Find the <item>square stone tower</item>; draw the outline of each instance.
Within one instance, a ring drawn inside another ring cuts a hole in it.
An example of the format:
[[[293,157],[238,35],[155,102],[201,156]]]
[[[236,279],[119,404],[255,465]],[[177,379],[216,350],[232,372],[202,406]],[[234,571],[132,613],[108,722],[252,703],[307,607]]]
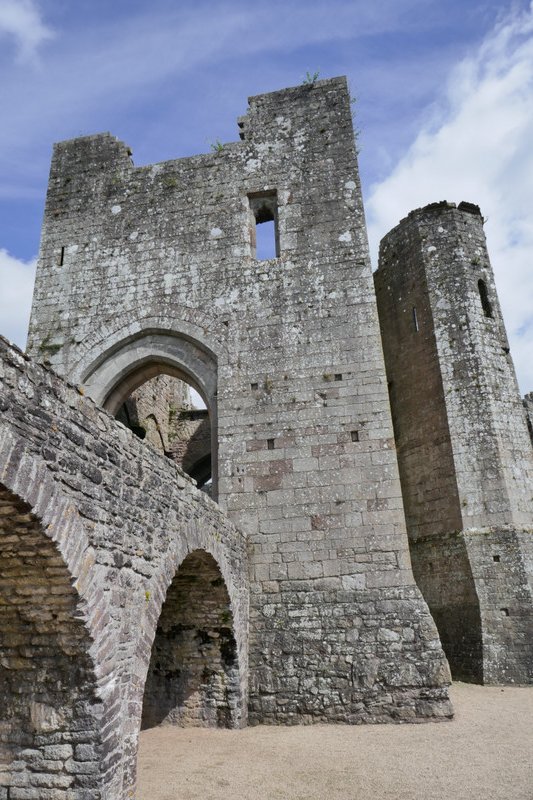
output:
[[[429,605],[455,678],[493,683],[530,683],[533,676],[533,450],[515,374],[486,246],[482,217],[477,206],[467,203],[454,204],[442,202],[414,211],[383,239],[375,280],[408,531],[415,576]]]
[[[29,338],[29,351],[75,383],[114,415],[131,392],[158,373],[184,378],[203,395],[211,418],[214,497],[248,536],[250,556],[250,720],[263,722],[404,720],[451,714],[447,696],[448,670],[433,621],[412,576],[368,251],[348,91],[343,77],[250,98],[248,113],[239,120],[242,141],[216,147],[209,154],[135,168],[126,145],[106,133],[56,144],[52,163]],[[256,249],[257,233],[265,222],[273,227],[273,257],[261,260]]]

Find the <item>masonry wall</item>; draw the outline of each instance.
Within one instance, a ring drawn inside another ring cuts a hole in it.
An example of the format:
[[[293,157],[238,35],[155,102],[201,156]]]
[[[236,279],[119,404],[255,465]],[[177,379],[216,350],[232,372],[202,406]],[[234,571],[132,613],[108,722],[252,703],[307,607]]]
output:
[[[242,142],[227,144],[210,154],[143,167],[133,167],[127,146],[106,134],[61,143],[54,149],[29,339],[30,351],[81,384],[102,404],[123,380],[133,378],[152,360],[156,369],[185,373],[204,393],[216,436],[214,493],[231,518],[248,532],[251,544],[251,651],[250,714],[252,721],[376,720],[449,714],[446,697],[447,669],[430,616],[413,579],[409,559],[357,169],[349,96],[344,78],[250,98],[248,113],[239,120]],[[270,215],[276,218],[278,257],[263,262],[254,256],[255,224]]]
[[[101,705],[96,693],[96,679],[90,651],[91,637],[80,618],[76,592],[70,583],[70,575],[51,541],[46,538],[30,507],[5,489],[0,489],[0,705],[0,798],[83,797],[87,786],[94,785],[101,755]]]
[[[439,203],[414,211],[383,239],[375,281],[414,573],[435,618],[455,676],[490,682],[530,682],[533,657],[530,641],[533,610],[526,565],[531,544],[533,516],[533,460],[523,407],[518,389],[485,242],[482,217],[476,205]]]
[[[527,393],[524,398],[524,405],[526,412],[527,423],[532,445],[533,447],[533,392]]]
[[[235,641],[231,710],[223,724],[241,725],[246,721],[248,608],[248,573],[245,537],[182,471],[52,372],[31,361],[0,337],[0,571],[0,704],[4,711],[0,729],[0,798],[41,800],[54,790],[54,798],[125,800],[134,792],[137,740],[142,710],[144,686],[156,629],[167,590],[187,556],[208,557],[216,568],[216,579],[225,592],[225,621]],[[183,591],[183,601],[197,602]]]
[[[199,485],[211,474],[211,467],[212,431],[208,412],[204,409],[188,409],[177,410],[173,415],[170,431],[170,457],[178,463],[184,470],[198,481]]]
[[[150,443],[156,449],[162,453],[169,452],[171,443],[173,419],[180,409],[190,405],[190,397],[188,387],[185,383],[163,374],[155,377],[145,382],[140,388],[133,392],[120,409],[117,417],[120,421]]]

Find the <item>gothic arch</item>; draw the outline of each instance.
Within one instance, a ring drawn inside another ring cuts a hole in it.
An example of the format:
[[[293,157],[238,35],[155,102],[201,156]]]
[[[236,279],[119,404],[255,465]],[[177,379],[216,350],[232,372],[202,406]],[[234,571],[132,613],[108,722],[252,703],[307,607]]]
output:
[[[211,429],[211,459],[213,482],[213,498],[217,498],[218,470],[218,433],[217,394],[218,368],[216,355],[205,343],[175,330],[144,329],[137,333],[110,345],[88,366],[81,376],[87,394],[114,415],[132,392],[148,380],[160,374],[166,374],[184,380],[195,388],[203,398],[208,409]]]
[[[124,343],[137,339],[150,332],[169,335],[179,339],[196,342],[201,349],[212,356],[219,366],[226,364],[226,343],[227,329],[217,318],[203,311],[176,304],[170,304],[166,315],[140,314],[131,322],[125,324],[114,317],[104,320],[93,332],[77,345],[77,355],[72,358],[69,370],[69,380],[78,384],[84,383],[86,376],[92,373],[97,366]]]

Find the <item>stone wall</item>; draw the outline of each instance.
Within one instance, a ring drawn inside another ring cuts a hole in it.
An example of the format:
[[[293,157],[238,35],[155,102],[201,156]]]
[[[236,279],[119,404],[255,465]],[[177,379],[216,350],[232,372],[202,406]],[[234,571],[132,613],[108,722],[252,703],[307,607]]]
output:
[[[2,715],[0,726],[0,798],[35,800],[64,797],[73,800],[125,800],[134,791],[137,738],[141,720],[144,686],[156,629],[167,591],[187,557],[208,558],[217,571],[218,593],[225,591],[222,613],[235,641],[230,712],[224,711],[224,724],[245,724],[247,705],[248,574],[245,538],[210,499],[196,489],[184,473],[54,373],[34,363],[0,337],[0,609],[0,683]],[[210,665],[217,672],[221,656]]]
[[[533,392],[527,393],[524,398],[524,405],[526,412],[527,422],[532,444],[533,446]]]
[[[452,670],[457,677],[503,683],[532,681],[533,602],[527,576],[533,533],[533,455],[483,233],[483,221],[477,205],[443,203],[414,211],[382,240],[379,266],[375,280],[404,502],[414,573],[435,618]]]
[[[52,541],[47,538],[29,506],[4,488],[0,490],[0,645],[0,701],[2,710],[0,722],[0,798],[36,798],[82,796],[84,787],[92,787],[99,770],[101,708],[96,693],[95,667],[90,654],[91,638],[79,615],[79,603],[76,591],[70,584],[70,576]],[[12,787],[9,796],[6,786]]]
[[[146,382],[132,393],[119,410],[116,416],[121,422],[131,429],[141,438],[145,439],[157,450],[162,453],[169,453],[172,435],[173,419],[180,409],[190,407],[190,395],[189,388],[186,383],[166,375],[158,375]]]
[[[208,411],[204,409],[189,409],[176,410],[173,415],[170,433],[170,457],[178,464],[201,485],[210,478],[212,470],[211,458],[212,442],[212,432]]]
[[[408,551],[358,175],[349,96],[345,79],[333,79],[250,98],[248,112],[239,121],[241,139],[209,154],[136,168],[127,146],[107,133],[56,144],[51,170],[29,338],[29,350],[75,382],[109,410],[148,378],[160,372],[186,378],[204,396],[211,420],[213,448],[213,495],[250,537],[251,581],[250,717],[255,721],[371,721],[448,714],[447,668],[432,620],[413,579]],[[274,221],[276,258],[258,259],[255,244],[256,225]]]

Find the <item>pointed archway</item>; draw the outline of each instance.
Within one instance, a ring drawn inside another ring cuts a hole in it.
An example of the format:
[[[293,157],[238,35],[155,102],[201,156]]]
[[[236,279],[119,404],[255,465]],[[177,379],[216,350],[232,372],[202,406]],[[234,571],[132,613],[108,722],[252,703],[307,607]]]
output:
[[[233,615],[228,591],[217,562],[211,554],[203,550],[195,550],[184,559],[168,589],[158,622],[145,686],[141,728],[146,729],[163,723],[184,726],[219,727],[238,727],[241,721],[242,707],[237,646],[233,626]]]
[[[82,374],[82,381],[88,394],[113,415],[117,415],[131,395],[142,386],[163,375],[186,383],[198,393],[205,405],[206,413],[205,427],[207,431],[208,445],[201,454],[210,456],[199,473],[189,473],[201,483],[211,477],[212,482],[211,495],[216,501],[218,489],[217,358],[213,351],[200,341],[176,332],[149,329],[125,338],[102,352]],[[206,463],[211,468],[208,476]]]

